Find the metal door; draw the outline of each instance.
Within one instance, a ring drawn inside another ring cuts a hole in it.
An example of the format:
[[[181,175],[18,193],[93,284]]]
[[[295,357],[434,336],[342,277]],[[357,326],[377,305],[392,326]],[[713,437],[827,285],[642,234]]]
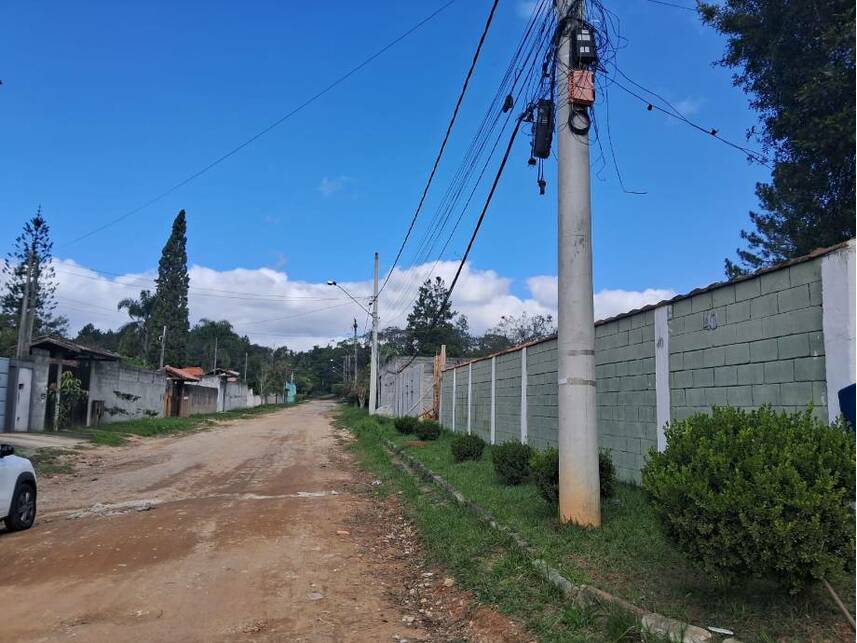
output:
[[[25,368],[17,368],[18,380],[16,393],[15,416],[13,431],[27,431],[29,428],[30,404],[32,377],[33,369]]]

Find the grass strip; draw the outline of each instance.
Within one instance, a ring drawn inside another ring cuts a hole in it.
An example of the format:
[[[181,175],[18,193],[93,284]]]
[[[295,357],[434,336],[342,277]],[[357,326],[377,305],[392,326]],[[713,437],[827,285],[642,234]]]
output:
[[[441,476],[465,496],[481,505],[499,521],[519,533],[537,551],[539,556],[574,583],[592,585],[613,593],[643,608],[685,622],[730,628],[744,641],[821,641],[854,640],[852,634],[821,586],[795,596],[763,580],[750,580],[737,586],[720,584],[698,572],[666,539],[641,489],[629,485],[619,484],[616,496],[603,504],[603,527],[597,530],[559,524],[555,509],[540,497],[534,485],[503,486],[496,478],[491,462],[490,447],[479,461],[454,464],[448,447],[453,435],[445,432],[438,441],[422,443],[396,433],[390,422],[378,421],[378,434],[405,448],[409,454]],[[843,575],[831,581],[846,601],[854,602],[854,578]]]
[[[560,591],[541,577],[532,567],[529,559],[495,530],[488,529],[476,518],[431,485],[423,485],[415,478],[401,471],[390,459],[381,440],[387,435],[388,421],[350,407],[342,407],[338,417],[339,424],[353,433],[356,439],[350,446],[360,466],[373,473],[382,483],[374,492],[383,496],[397,494],[408,517],[420,531],[429,561],[447,568],[460,586],[469,591],[481,602],[494,605],[502,612],[523,623],[538,640],[551,643],[592,641],[661,643],[664,639],[642,632],[633,616],[623,610],[586,608],[571,605]]]

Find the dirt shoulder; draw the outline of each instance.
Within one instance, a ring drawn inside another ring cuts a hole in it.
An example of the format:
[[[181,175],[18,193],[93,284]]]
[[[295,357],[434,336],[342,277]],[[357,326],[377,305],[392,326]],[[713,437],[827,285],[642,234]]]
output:
[[[449,640],[450,634],[478,640],[505,640],[515,626],[498,616],[481,636],[468,634],[477,607],[438,570],[426,570],[419,558],[419,542],[393,504],[383,503],[370,493],[372,480],[357,472],[331,429],[329,403],[316,402],[181,437],[137,440],[126,447],[89,449],[76,462],[76,475],[60,475],[40,480],[40,517],[32,531],[0,535],[1,602],[4,616],[0,641],[50,641],[73,637],[89,641],[218,641],[247,640],[336,641]],[[436,620],[422,619],[428,597],[431,593]]]

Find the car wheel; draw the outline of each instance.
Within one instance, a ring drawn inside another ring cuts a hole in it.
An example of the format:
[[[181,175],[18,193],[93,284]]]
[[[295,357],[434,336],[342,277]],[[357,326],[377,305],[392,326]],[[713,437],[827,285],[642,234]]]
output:
[[[6,528],[10,531],[18,531],[28,529],[33,525],[36,514],[36,491],[33,485],[25,482],[18,485],[15,491],[10,508],[10,513],[5,519]]]

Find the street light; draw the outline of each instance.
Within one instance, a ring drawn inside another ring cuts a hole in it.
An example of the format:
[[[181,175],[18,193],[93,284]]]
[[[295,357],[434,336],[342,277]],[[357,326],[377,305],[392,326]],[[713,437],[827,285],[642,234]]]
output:
[[[371,316],[370,310],[349,293],[347,290],[340,285],[334,280],[328,280],[327,283],[328,286],[334,286],[340,289],[344,293],[365,312]]]

